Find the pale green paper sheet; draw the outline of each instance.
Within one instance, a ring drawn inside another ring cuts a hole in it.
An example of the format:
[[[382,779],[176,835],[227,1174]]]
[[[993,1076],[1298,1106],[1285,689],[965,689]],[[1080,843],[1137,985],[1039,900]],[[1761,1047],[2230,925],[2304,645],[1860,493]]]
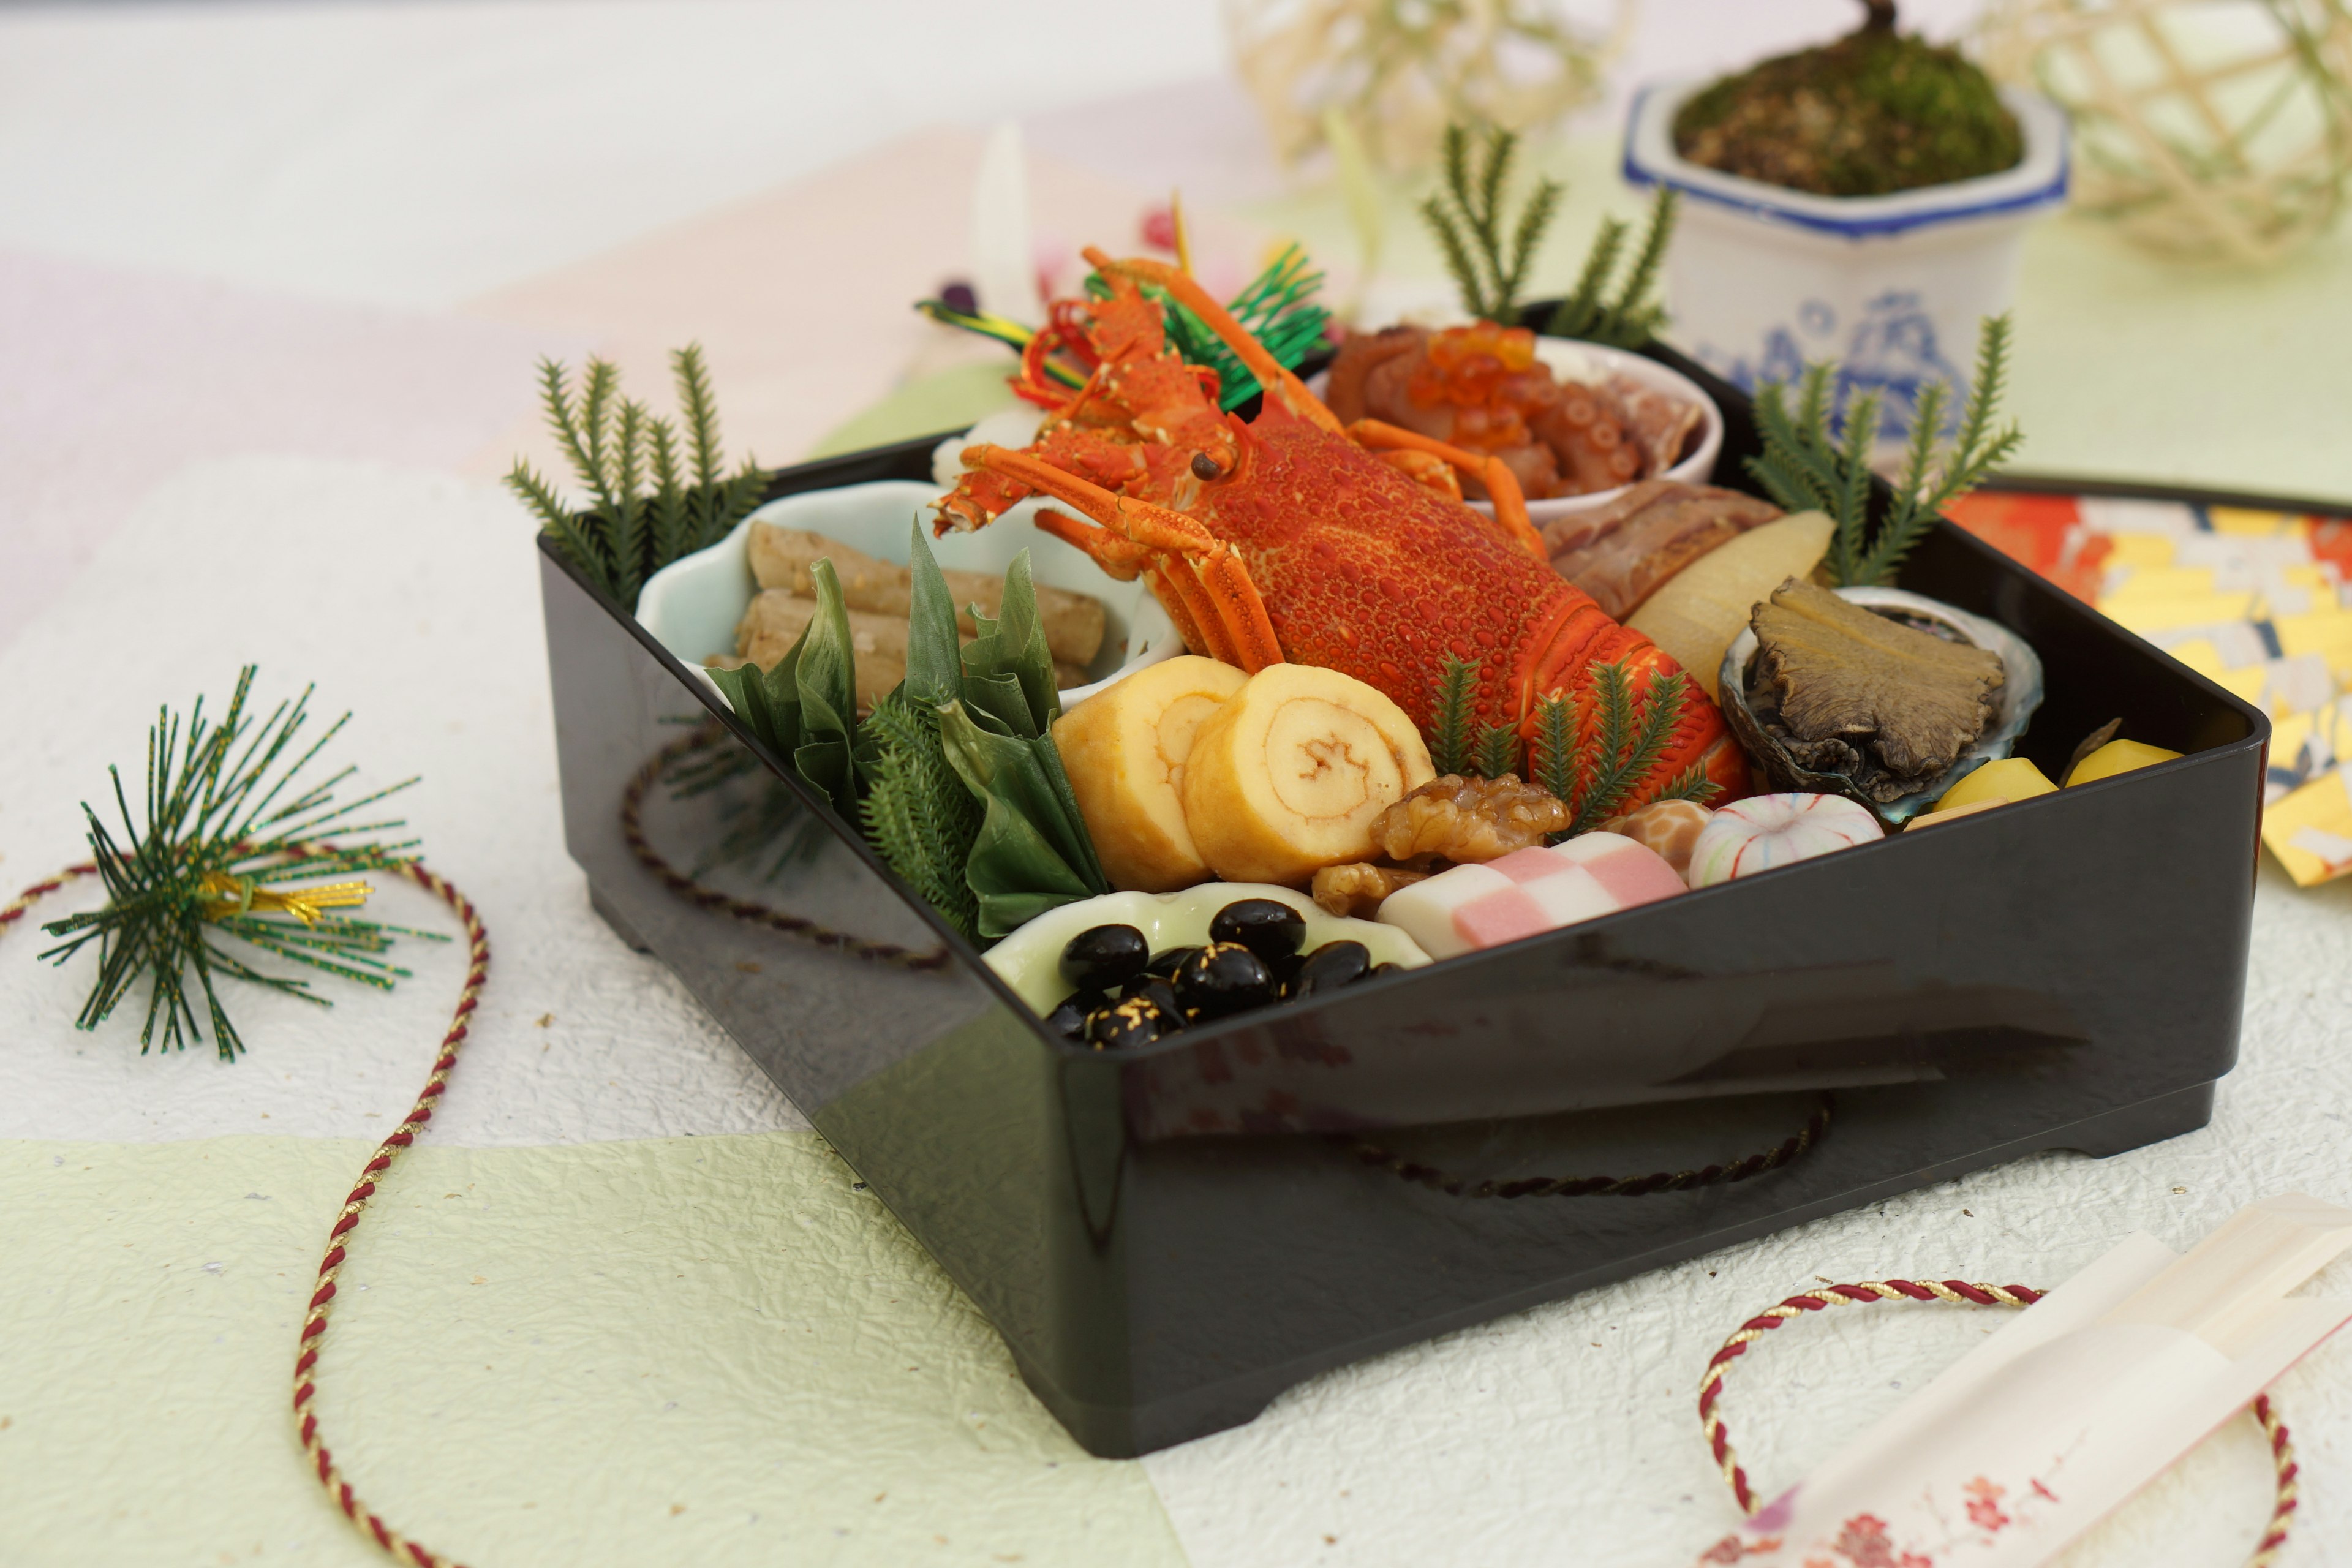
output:
[[[427,1547],[475,1564],[861,1563],[1181,1565],[1184,1556],[1139,1465],[1089,1458],[1027,1393],[992,1329],[815,1135],[779,1133],[524,1149],[413,1149],[390,1175],[353,1238],[319,1374],[325,1439],[363,1498]],[[18,1568],[270,1563],[380,1564],[303,1469],[289,1412],[292,1349],[326,1230],[369,1150],[358,1142],[240,1137],[163,1144],[0,1143],[0,1562]]]

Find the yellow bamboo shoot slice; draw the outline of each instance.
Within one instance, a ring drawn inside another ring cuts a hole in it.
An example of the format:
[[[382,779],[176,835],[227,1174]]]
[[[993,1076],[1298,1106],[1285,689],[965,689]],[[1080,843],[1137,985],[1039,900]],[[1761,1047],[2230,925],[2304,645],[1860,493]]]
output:
[[[1746,531],[1696,560],[1654,592],[1626,623],[1675,660],[1711,698],[1717,697],[1719,668],[1730,644],[1748,627],[1752,609],[1789,578],[1806,579],[1827,552],[1835,527],[1826,513],[1814,511],[1793,514]]]

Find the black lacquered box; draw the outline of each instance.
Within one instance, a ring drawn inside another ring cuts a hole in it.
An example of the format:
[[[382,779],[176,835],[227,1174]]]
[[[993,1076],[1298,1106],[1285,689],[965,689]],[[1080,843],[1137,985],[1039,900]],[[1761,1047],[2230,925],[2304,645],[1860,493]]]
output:
[[[1097,1054],[1057,1039],[786,765],[750,740],[709,688],[542,545],[542,579],[568,842],[599,910],[626,940],[665,961],[996,1324],[1037,1396],[1096,1454],[1133,1456],[1248,1420],[1281,1390],[1318,1371],[2040,1149],[2106,1155],[2202,1126],[2237,1050],[2268,722],[2260,712],[1948,523],[1905,567],[1903,585],[2003,623],[2041,654],[2048,691],[2020,751],[2055,777],[2081,737],[2117,716],[2130,737],[2189,753],[2177,760],[1168,1039],[1132,1055]],[[772,494],[929,474],[930,438],[784,469]],[[1757,441],[1746,398],[1667,349],[1656,351],[1717,397],[1727,424],[1717,482],[1738,485]]]

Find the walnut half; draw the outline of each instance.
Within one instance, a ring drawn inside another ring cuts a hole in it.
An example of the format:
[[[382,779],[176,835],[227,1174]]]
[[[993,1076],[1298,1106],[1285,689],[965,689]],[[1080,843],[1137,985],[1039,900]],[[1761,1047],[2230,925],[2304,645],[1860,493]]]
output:
[[[1485,862],[1544,841],[1569,827],[1569,807],[1549,791],[1507,773],[1490,781],[1446,773],[1423,784],[1387,809],[1373,822],[1372,844],[1392,861],[1406,862],[1438,857],[1457,864]]]
[[[1399,889],[1425,879],[1431,873],[1364,863],[1357,863],[1321,868],[1314,873],[1311,894],[1320,908],[1334,915],[1370,918],[1387,896]]]

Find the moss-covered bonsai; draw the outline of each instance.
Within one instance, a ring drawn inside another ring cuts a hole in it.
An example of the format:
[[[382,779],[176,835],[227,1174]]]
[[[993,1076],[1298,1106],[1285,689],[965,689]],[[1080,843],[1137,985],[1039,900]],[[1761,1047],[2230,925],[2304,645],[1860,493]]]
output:
[[[1673,129],[1675,151],[1692,163],[1786,188],[1838,197],[1879,195],[1991,174],[2013,167],[2024,157],[2023,132],[1985,73],[1954,50],[1898,30],[1895,0],[1863,0],[1868,15],[1860,29],[1828,45],[1769,59],[1744,72],[1717,80],[1690,98],[1676,114]]]

